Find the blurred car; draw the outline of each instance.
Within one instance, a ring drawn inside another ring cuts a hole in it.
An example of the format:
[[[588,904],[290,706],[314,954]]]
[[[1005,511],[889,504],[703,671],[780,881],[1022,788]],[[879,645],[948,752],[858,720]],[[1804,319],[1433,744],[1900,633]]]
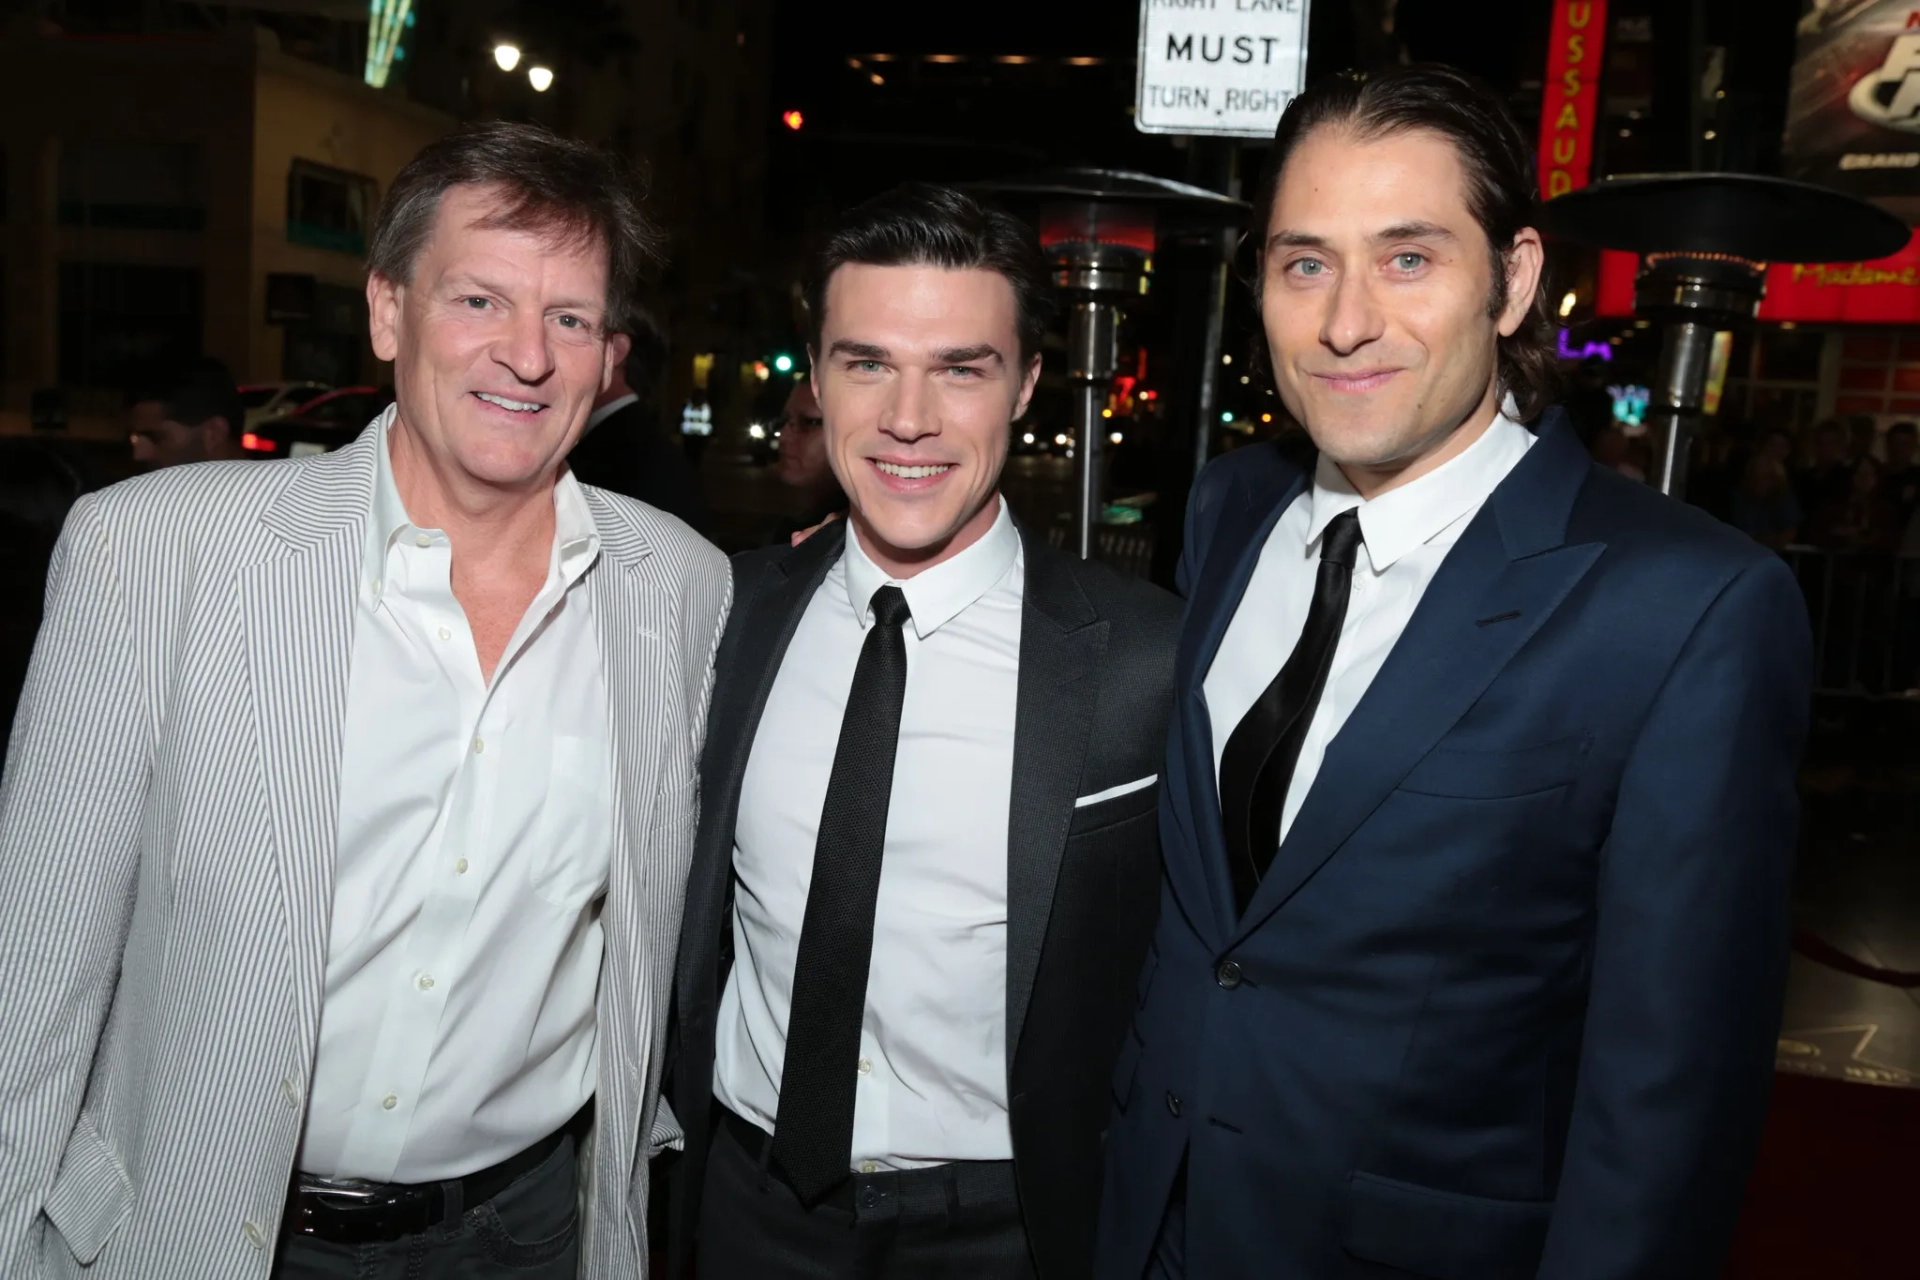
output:
[[[262,421],[297,411],[332,388],[328,384],[316,380],[245,383],[238,388],[246,412],[243,430],[249,430]]]
[[[252,455],[265,458],[297,457],[332,451],[348,443],[395,399],[391,387],[356,386],[332,390],[301,406],[298,412],[262,421],[242,435],[242,447]]]

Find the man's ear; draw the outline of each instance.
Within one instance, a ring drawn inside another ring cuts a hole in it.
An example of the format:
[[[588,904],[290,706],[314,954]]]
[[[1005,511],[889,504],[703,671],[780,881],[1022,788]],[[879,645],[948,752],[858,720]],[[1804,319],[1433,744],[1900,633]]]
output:
[[[1041,354],[1037,352],[1029,357],[1023,376],[1017,400],[1009,421],[1016,421],[1023,416],[1035,391],[1042,364]]]
[[[1544,261],[1544,251],[1540,234],[1534,227],[1520,229],[1504,256],[1501,264],[1507,272],[1506,304],[1497,318],[1497,330],[1502,337],[1510,336],[1519,330],[1532,306],[1541,283]]]
[[[632,337],[628,334],[616,332],[610,336],[606,344],[605,361],[599,390],[604,393],[612,384],[614,370],[624,364],[632,348]]]
[[[808,380],[817,402],[820,397],[820,365],[814,347],[810,344],[804,347],[808,361]]]
[[[392,362],[398,354],[397,330],[400,305],[400,285],[377,270],[369,273],[366,289],[369,312],[369,338],[372,349],[377,358],[384,362]]]

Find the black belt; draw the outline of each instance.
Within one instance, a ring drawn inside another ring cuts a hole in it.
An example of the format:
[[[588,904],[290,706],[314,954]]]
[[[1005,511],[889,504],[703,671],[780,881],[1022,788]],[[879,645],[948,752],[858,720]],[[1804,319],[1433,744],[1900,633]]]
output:
[[[452,1204],[462,1213],[490,1200],[549,1159],[569,1137],[584,1132],[591,1109],[584,1109],[574,1121],[506,1160],[461,1178],[427,1184],[393,1184],[353,1181],[334,1182],[298,1173],[292,1187],[283,1224],[284,1233],[309,1236],[339,1244],[384,1243],[422,1232],[445,1221]]]
[[[817,1204],[860,1216],[883,1208],[903,1194],[923,1196],[929,1188],[919,1184],[943,1183],[940,1189],[961,1207],[990,1203],[1013,1203],[1018,1199],[1012,1161],[959,1161],[917,1169],[851,1174]],[[717,1106],[722,1126],[731,1139],[764,1167],[768,1175],[793,1191],[792,1183],[771,1154],[772,1135],[725,1106]]]

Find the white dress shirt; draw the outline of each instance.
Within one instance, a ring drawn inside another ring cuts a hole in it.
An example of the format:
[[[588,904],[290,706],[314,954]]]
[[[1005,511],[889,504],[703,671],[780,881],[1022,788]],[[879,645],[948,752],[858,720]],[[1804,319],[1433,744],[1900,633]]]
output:
[[[891,791],[856,1084],[851,1161],[855,1170],[902,1169],[955,1160],[1010,1159],[1005,1032],[1008,832],[1024,578],[1021,542],[1004,503],[990,532],[954,557],[905,580],[890,579],[861,549],[856,532],[808,604],[770,691],[744,776],[736,828],[736,957],[718,1014],[714,1094],[723,1104],[771,1133],[775,1126],[793,980],[823,806],[854,671],[871,618],[870,598],[888,582],[903,590],[912,615],[904,630],[908,668]]]
[[[1351,594],[1327,681],[1305,736],[1282,811],[1279,835],[1285,838],[1319,770],[1327,748],[1380,671],[1450,549],[1489,496],[1534,443],[1535,436],[1504,415],[1497,415],[1482,435],[1457,456],[1424,475],[1363,502],[1334,462],[1321,455],[1312,481],[1275,524],[1202,685],[1212,728],[1217,787],[1221,756],[1234,729],[1284,665],[1304,627],[1318,575],[1321,533],[1336,516],[1356,507],[1364,545],[1352,574]]]
[[[608,877],[613,835],[607,696],[598,641],[582,579],[599,554],[596,531],[578,484],[564,471],[554,492],[556,528],[546,579],[505,649],[490,685],[483,679],[472,633],[450,586],[451,547],[444,532],[414,526],[393,483],[386,437],[391,410],[377,423],[381,443],[354,627],[342,750],[337,856],[320,1033],[299,1167],[322,1176],[413,1183],[463,1176],[513,1155],[563,1125],[593,1093],[596,1081],[595,997],[603,942],[596,909]]]

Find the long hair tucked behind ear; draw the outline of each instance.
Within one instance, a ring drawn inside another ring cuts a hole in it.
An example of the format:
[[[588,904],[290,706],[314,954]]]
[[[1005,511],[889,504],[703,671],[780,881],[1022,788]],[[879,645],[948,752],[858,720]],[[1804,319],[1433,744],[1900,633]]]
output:
[[[1308,135],[1322,127],[1340,127],[1365,140],[1423,129],[1452,142],[1465,170],[1469,208],[1487,238],[1493,266],[1489,313],[1496,316],[1508,303],[1509,254],[1517,233],[1539,225],[1541,214],[1532,148],[1506,105],[1488,85],[1473,76],[1440,64],[1413,64],[1367,74],[1347,72],[1325,78],[1290,103],[1278,125],[1259,192],[1253,201],[1247,243],[1253,250],[1248,283],[1258,300],[1261,284],[1259,260],[1281,175],[1291,154]],[[1557,398],[1561,380],[1544,278],[1514,334],[1499,339],[1497,375],[1501,392],[1514,398],[1520,420],[1531,421]]]

